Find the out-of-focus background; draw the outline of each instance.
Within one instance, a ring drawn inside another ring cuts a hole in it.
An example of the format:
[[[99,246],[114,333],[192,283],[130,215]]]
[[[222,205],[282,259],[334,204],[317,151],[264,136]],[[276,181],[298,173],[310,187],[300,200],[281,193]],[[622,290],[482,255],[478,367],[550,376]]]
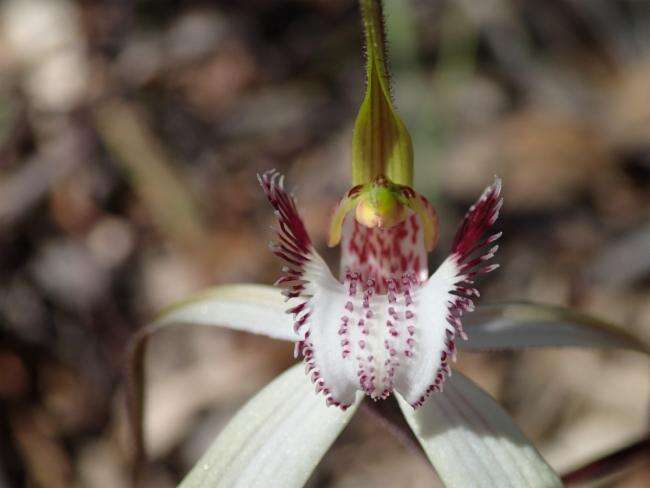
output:
[[[319,251],[335,266],[338,252],[324,247],[328,213],[349,183],[351,129],[363,92],[362,41],[357,6],[352,0],[264,1],[3,0],[0,13],[0,486],[67,487],[129,487],[130,440],[126,429],[123,385],[126,342],[161,308],[211,284],[239,282],[272,283],[280,268],[267,249],[273,215],[256,183],[255,173],[274,167],[286,173]],[[525,299],[572,306],[610,320],[650,340],[650,1],[596,0],[388,1],[386,5],[396,104],[415,138],[416,188],[434,202],[441,216],[442,240],[431,265],[442,259],[463,212],[496,172],[503,177],[506,202],[503,214],[502,268],[483,283],[483,301]],[[556,469],[564,472],[645,436],[650,383],[647,360],[633,353],[564,350],[503,354],[462,354],[458,366],[500,399]],[[143,486],[172,487],[206,448],[234,411],[261,386],[292,363],[291,345],[240,333],[188,327],[160,334],[151,345],[147,435],[151,460]],[[343,434],[310,482],[311,487],[431,486],[431,468],[362,412]],[[650,486],[650,464],[633,463],[607,486]]]

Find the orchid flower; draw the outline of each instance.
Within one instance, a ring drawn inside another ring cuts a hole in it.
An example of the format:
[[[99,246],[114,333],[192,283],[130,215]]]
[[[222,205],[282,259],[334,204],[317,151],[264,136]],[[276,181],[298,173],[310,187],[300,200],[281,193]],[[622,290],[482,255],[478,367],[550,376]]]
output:
[[[329,245],[340,245],[341,257],[337,280],[311,241],[293,196],[285,189],[283,176],[271,169],[258,177],[277,218],[277,240],[270,248],[284,263],[276,288],[259,285],[236,285],[219,287],[170,309],[139,336],[145,340],[153,331],[176,322],[218,325],[295,342],[295,357],[302,356],[304,364],[291,367],[249,401],[227,426],[181,484],[187,487],[222,486],[301,487],[363,401],[383,401],[394,394],[408,424],[445,485],[455,487],[562,486],[558,477],[499,405],[475,383],[451,368],[460,347],[472,349],[502,349],[537,346],[567,346],[625,347],[648,353],[648,347],[623,332],[601,322],[561,308],[527,304],[516,304],[485,307],[466,329],[461,322],[464,313],[473,311],[479,293],[474,280],[498,267],[492,262],[501,233],[493,230],[502,205],[501,180],[496,177],[467,212],[453,240],[449,254],[429,277],[428,255],[438,240],[438,216],[427,200],[413,189],[411,138],[393,106],[386,67],[380,2],[361,0],[367,50],[366,93],[354,129],[352,186],[335,208],[330,226]],[[142,376],[146,341],[138,340],[134,349],[136,380]],[[142,445],[142,388],[135,390],[135,420]]]
[[[297,335],[295,355],[303,355],[306,370],[318,393],[323,393],[327,404],[346,409],[356,402],[357,392],[365,393],[374,400],[385,399],[396,390],[412,408],[420,407],[433,392],[442,390],[444,380],[450,373],[450,364],[456,357],[456,337],[467,338],[460,321],[463,312],[474,310],[473,297],[480,296],[472,281],[476,276],[496,269],[498,265],[485,263],[495,255],[499,233],[484,236],[496,221],[502,203],[501,182],[497,177],[469,210],[455,237],[450,254],[432,275],[428,277],[426,229],[433,221],[429,203],[409,187],[390,185],[382,176],[369,184],[367,190],[352,189],[345,198],[357,198],[356,214],[344,217],[342,236],[340,281],[335,279],[322,258],[314,248],[299,215],[293,197],[285,191],[282,177],[273,170],[258,178],[278,218],[278,242],[272,245],[273,252],[284,261],[283,275],[275,283],[283,287],[289,305],[287,312],[294,316],[293,332]],[[402,198],[406,201],[417,199],[427,214],[423,217],[400,207]],[[403,219],[388,227],[383,223],[396,212]]]

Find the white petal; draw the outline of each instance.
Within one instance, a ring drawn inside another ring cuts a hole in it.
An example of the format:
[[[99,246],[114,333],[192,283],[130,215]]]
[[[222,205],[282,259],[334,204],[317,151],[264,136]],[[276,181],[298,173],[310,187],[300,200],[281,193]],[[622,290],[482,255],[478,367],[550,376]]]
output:
[[[342,284],[335,280],[325,262],[313,247],[305,226],[297,210],[295,199],[284,187],[283,177],[272,169],[257,177],[275,211],[278,222],[277,239],[271,249],[284,263],[283,274],[276,283],[284,289],[282,293],[294,302],[286,310],[294,316],[293,330],[298,334],[295,352],[304,356],[306,370],[314,385],[315,391],[324,393],[327,403],[345,407],[353,403],[356,397],[356,380],[350,364],[341,357],[342,339],[337,335],[338,327],[337,321],[345,310],[345,292]]]
[[[294,341],[298,338],[292,328],[293,321],[285,311],[287,305],[284,298],[279,290],[273,287],[260,285],[244,284],[222,286],[209,289],[194,297],[172,306],[161,314],[154,323],[154,328],[175,323],[184,323],[224,327],[253,333],[266,335],[273,338]]]
[[[398,396],[399,403],[407,421],[445,485],[450,488],[481,487],[517,488],[526,487],[542,488],[562,486],[561,481],[530,442],[524,436],[504,410],[483,390],[458,372],[454,372],[453,376],[447,380],[444,393],[433,394],[422,407],[414,411],[410,405]]]
[[[540,304],[521,302],[483,305],[466,320],[468,341],[459,345],[463,349],[474,350],[513,349],[532,347],[572,347],[621,348],[634,350],[650,354],[650,346],[624,329],[569,308]]]
[[[450,256],[416,293],[414,298],[416,310],[413,323],[414,331],[412,338],[415,342],[412,355],[405,363],[405,367],[400,369],[397,380],[396,389],[410,405],[417,406],[421,405],[429,395],[441,388],[448,365],[453,360],[455,329],[447,320],[456,297],[452,293],[456,284],[462,281],[462,276],[459,276],[459,267],[454,258]]]
[[[342,322],[349,313],[346,307],[348,299],[343,286],[335,280],[328,270],[324,270],[318,278],[312,274],[309,287],[313,294],[307,303],[309,317],[301,351],[304,357],[307,371],[316,386],[317,391],[322,391],[328,401],[347,406],[354,401],[359,387],[354,368],[355,363],[350,357],[350,345],[342,341],[350,341],[350,325]],[[346,333],[339,333],[344,329]]]
[[[478,290],[474,288],[473,280],[476,275],[492,272],[498,265],[486,265],[487,261],[493,258],[498,246],[492,245],[502,235],[498,233],[485,237],[497,219],[502,205],[501,190],[501,181],[496,177],[494,183],[487,187],[475,204],[471,206],[456,234],[450,255],[416,294],[415,329],[414,339],[416,344],[411,360],[401,371],[395,387],[411,406],[421,406],[428,396],[441,389],[445,377],[449,371],[449,363],[455,359],[455,340],[457,334],[463,339],[467,338],[461,323],[462,313],[474,310],[473,298],[479,296]]]
[[[246,404],[229,423],[215,441],[182,482],[180,486],[186,488],[208,487],[277,488],[302,487],[329,448],[352,417],[360,402],[360,397],[345,413],[337,408],[327,408],[321,398],[314,394],[313,387],[305,377],[301,365],[296,365],[277,378]]]

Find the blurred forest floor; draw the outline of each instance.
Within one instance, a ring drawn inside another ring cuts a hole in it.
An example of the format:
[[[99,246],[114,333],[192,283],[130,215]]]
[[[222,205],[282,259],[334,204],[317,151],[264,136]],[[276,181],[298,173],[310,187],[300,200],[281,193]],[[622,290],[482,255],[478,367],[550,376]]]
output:
[[[338,253],[324,246],[329,211],[348,186],[352,123],[363,92],[361,33],[356,3],[348,0],[262,1],[5,0],[0,5],[0,448],[0,486],[128,487],[131,445],[126,426],[123,383],[126,343],[162,307],[210,284],[241,282],[273,283],[280,267],[267,250],[272,214],[256,182],[255,173],[274,167],[288,174],[317,247],[335,265]],[[444,256],[463,212],[497,172],[504,180],[505,205],[500,270],[485,281],[483,301],[523,299],[574,306],[650,338],[650,2],[596,0],[386,1],[396,104],[414,135],[417,189],[438,206],[443,238],[431,265]],[[501,401],[560,473],[646,436],[650,384],[647,360],[633,353],[565,350],[507,354],[461,354],[458,365]],[[152,459],[144,486],[173,487],[242,402],[292,362],[291,345],[233,332],[186,328],[161,334],[151,345],[148,441]],[[430,486],[431,469],[363,413],[350,425],[311,480],[310,487]],[[650,461],[627,465],[607,486],[650,486]]]

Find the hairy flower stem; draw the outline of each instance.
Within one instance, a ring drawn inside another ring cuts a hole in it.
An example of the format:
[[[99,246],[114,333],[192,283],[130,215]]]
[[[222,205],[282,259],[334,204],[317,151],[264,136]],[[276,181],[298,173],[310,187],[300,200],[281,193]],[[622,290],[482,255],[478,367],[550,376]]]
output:
[[[387,56],[387,45],[385,33],[385,27],[382,4],[380,0],[360,0],[360,4],[368,61],[366,65],[366,74],[368,81],[371,77],[373,67],[377,69],[386,88],[390,91],[390,74],[388,69],[386,60]]]

